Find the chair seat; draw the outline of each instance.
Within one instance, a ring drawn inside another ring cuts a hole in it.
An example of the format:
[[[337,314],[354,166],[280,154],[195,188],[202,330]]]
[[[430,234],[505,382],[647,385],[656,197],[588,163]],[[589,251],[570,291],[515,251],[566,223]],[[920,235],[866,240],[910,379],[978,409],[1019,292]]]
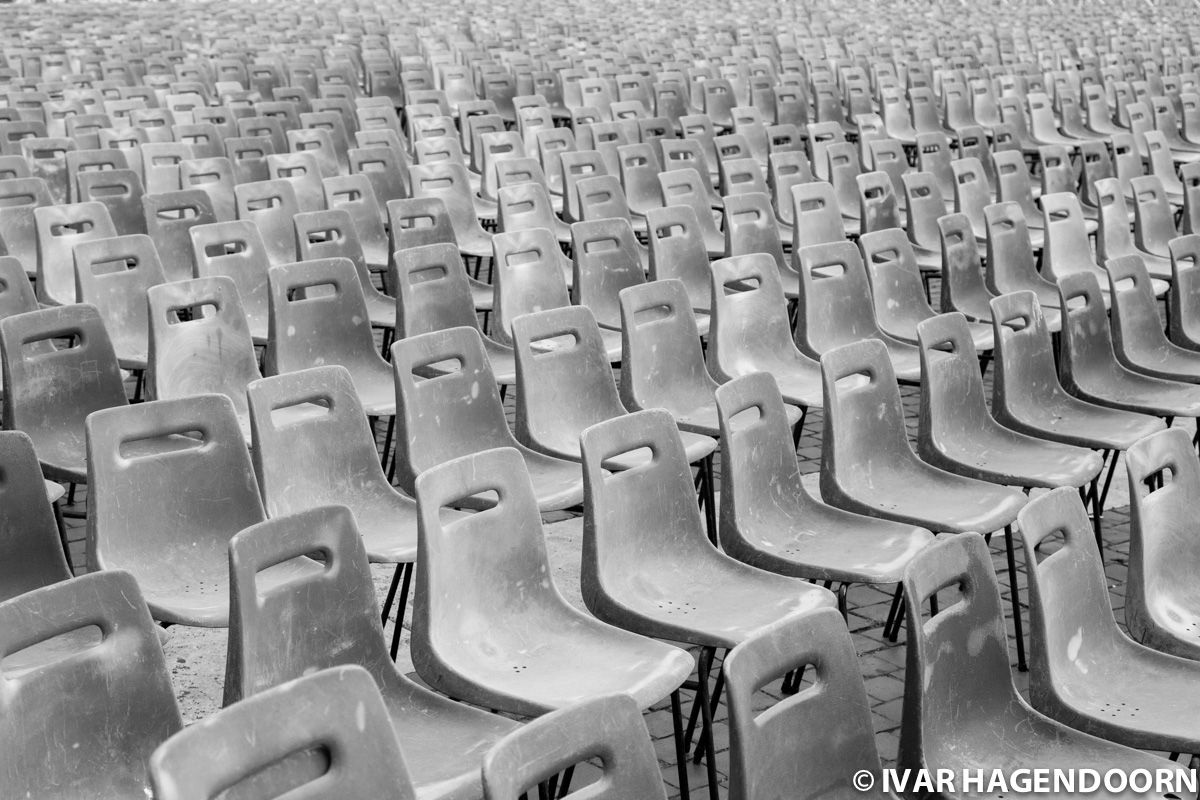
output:
[[[1018,419],[1005,415],[996,417],[1002,424],[1027,434],[1086,447],[1124,451],[1140,439],[1163,428],[1163,422],[1150,416],[1105,407],[1083,401],[1061,392],[1056,392],[1049,402],[1040,402],[1031,416]]]
[[[454,642],[456,675],[473,686],[465,700],[522,714],[535,715],[558,709],[595,696],[617,692],[631,695],[642,710],[672,693],[692,672],[693,660],[685,651],[611,626],[573,608],[563,608],[563,613],[544,619],[542,628],[511,631],[479,619],[479,628],[469,641]],[[406,760],[412,758],[405,749]]]
[[[714,400],[710,400],[708,403],[684,409],[667,408],[681,430],[719,439],[720,433],[718,410]],[[793,426],[800,421],[801,412],[797,407],[790,405],[785,407],[789,426]]]
[[[86,452],[84,438],[84,432],[82,428],[76,430],[59,429],[52,432],[25,430],[34,443],[34,447],[46,478],[53,481],[72,483],[87,483],[87,475]]]
[[[395,328],[396,320],[396,304],[394,299],[373,291],[364,293],[368,315],[372,327],[387,328]]]
[[[959,533],[971,531],[986,533],[997,531],[1012,523],[1027,499],[1021,492],[948,472],[924,463],[913,455],[903,456],[898,459],[888,458],[857,465],[836,474],[822,470],[821,493],[826,502],[847,510],[922,526],[932,531]]]
[[[472,197],[476,216],[482,220],[495,220],[498,214],[498,206],[496,200],[485,198],[477,194]]]
[[[810,498],[801,518],[790,516],[778,518],[766,508],[753,521],[756,531],[742,530],[742,537],[754,539],[754,547],[732,537],[721,539],[725,550],[743,562],[774,572],[814,580],[830,580],[840,582],[891,583],[900,581],[905,567],[913,555],[934,538],[925,528],[845,511]]]
[[[364,410],[368,416],[393,416],[396,410],[395,389],[393,380],[388,369],[365,368],[358,365],[347,365]]]
[[[1197,688],[1200,683],[1200,663],[1158,652],[1134,643],[1115,630],[1116,642],[1106,636],[1084,644],[1080,656],[1069,660],[1052,655],[1054,697],[1034,697],[1035,706],[1054,718],[1079,730],[1131,747],[1176,752],[1193,752],[1200,744],[1200,732],[1195,723],[1200,707]]]
[[[47,500],[50,504],[54,504],[64,497],[66,493],[66,489],[58,483],[47,480],[44,482],[47,496]]]
[[[448,699],[426,689],[395,673],[385,673],[381,689],[417,798],[465,800],[476,800],[482,793],[479,765],[484,756],[499,739],[517,728],[517,723]]]
[[[1099,455],[1091,450],[1035,438],[993,423],[959,432],[952,441],[945,441],[945,437],[935,443],[936,453],[922,452],[922,457],[942,468],[980,480],[1022,487],[1054,488],[1061,486],[1081,487],[1091,481],[1102,470],[1103,462]]]
[[[492,241],[491,235],[477,227],[470,230],[468,234],[461,236],[456,236],[459,247],[464,255],[491,258],[493,254]]]
[[[785,351],[776,354],[776,358],[762,357],[767,354],[757,354],[756,358],[748,355],[735,359],[725,366],[729,380],[759,372],[766,372],[774,377],[780,393],[788,404],[818,409],[823,404],[823,387],[820,363],[793,351]]]
[[[127,353],[118,353],[118,364],[120,368],[124,370],[135,371],[146,370],[149,356],[144,352],[129,352]]]
[[[1200,417],[1200,387],[1165,381],[1118,368],[1114,365],[1113,369],[1104,369],[1094,373],[1074,374],[1074,380],[1078,394],[1087,400],[1121,409],[1163,416]]]
[[[414,500],[384,486],[374,486],[367,488],[346,486],[344,491],[339,491],[340,503],[347,505],[352,511],[370,561],[374,563],[407,563],[415,560],[417,552],[417,506]],[[448,510],[443,513],[453,513]]]
[[[583,500],[583,480],[581,466],[577,463],[542,454],[522,446],[518,448],[523,456],[532,481],[539,510],[544,512],[569,508],[580,504]]]
[[[598,617],[626,629],[656,638],[718,648],[731,648],[742,642],[753,632],[780,620],[818,608],[836,605],[832,592],[807,582],[757,569],[712,549],[709,557],[701,558],[642,560],[636,573],[623,576],[626,580],[605,585],[606,598],[588,597],[585,584],[585,600]]]
[[[921,377],[921,372],[919,350],[914,346],[894,340],[884,340],[891,361],[897,378],[900,382],[913,383],[920,383]]]
[[[1167,341],[1155,349],[1140,348],[1132,352],[1127,344],[1125,357],[1134,370],[1156,377],[1190,383],[1200,383],[1200,354],[1177,346]]]

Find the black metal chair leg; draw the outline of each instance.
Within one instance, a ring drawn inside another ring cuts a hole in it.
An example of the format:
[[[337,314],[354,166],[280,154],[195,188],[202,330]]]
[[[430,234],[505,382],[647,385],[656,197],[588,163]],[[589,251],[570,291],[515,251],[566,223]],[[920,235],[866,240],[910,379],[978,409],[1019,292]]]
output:
[[[1018,657],[1018,669],[1022,672],[1028,671],[1025,654],[1019,587],[1015,559],[1015,553],[1013,539],[1014,533],[1011,525],[1005,527],[1006,554],[1009,576],[1011,600],[1014,620],[1014,626]]]
[[[719,800],[719,790],[715,759],[715,748],[713,736],[713,718],[708,687],[709,683],[709,668],[712,658],[712,651],[708,647],[708,658],[702,656],[699,662],[699,684],[700,706],[703,719],[703,726],[701,730],[701,740],[706,756],[706,765],[710,800]]]
[[[402,633],[405,614],[412,576],[415,569],[415,564],[410,563],[405,566],[401,588],[397,603],[396,619],[391,646],[391,656],[394,662],[397,656]]]
[[[673,728],[680,795],[681,800],[690,800],[690,792],[688,784],[687,765],[687,757],[683,739],[683,726],[680,695],[680,691],[677,689],[671,693],[671,705]]]
[[[703,474],[703,490],[702,499],[705,511],[705,518],[708,535],[713,544],[719,546],[715,501],[714,473],[713,460],[715,455],[711,454],[702,461],[701,469]]]

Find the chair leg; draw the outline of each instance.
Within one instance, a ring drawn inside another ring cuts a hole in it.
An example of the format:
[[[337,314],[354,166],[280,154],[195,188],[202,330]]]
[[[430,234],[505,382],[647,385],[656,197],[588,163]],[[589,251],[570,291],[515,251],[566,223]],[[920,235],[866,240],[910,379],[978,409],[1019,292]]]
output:
[[[703,719],[703,726],[701,730],[701,740],[706,756],[706,765],[710,800],[719,800],[719,791],[715,760],[715,748],[713,736],[713,716],[710,704],[709,681],[709,669],[711,665],[713,650],[705,647],[706,654],[702,652],[698,667],[700,708]]]
[[[700,717],[700,696],[698,691],[690,714],[684,738],[686,747],[691,747],[695,729]],[[723,668],[718,674],[715,688],[712,693],[712,713],[715,715],[723,689],[724,677]],[[694,757],[696,764],[702,756],[698,747]],[[715,649],[709,660],[710,666],[715,653]]]
[[[1005,527],[1006,554],[1010,586],[1010,592],[1014,621],[1014,629],[1017,647],[1019,671],[1024,672],[1028,671],[1025,654],[1021,608],[1018,580],[1015,559],[1015,552],[1013,540],[1014,534],[1013,529],[1011,525]]]
[[[724,672],[722,667],[718,672],[709,703],[710,715],[715,718],[719,705],[724,686]],[[703,755],[699,744],[693,754],[693,764],[699,764]],[[711,673],[711,666],[713,659],[710,658],[709,669]]]
[[[566,797],[569,792],[574,770],[574,765],[571,765],[563,774],[557,797],[561,799]]]
[[[404,571],[402,584],[398,601],[395,627],[394,627],[390,653],[393,661],[397,658],[403,627],[403,621],[405,614],[412,575],[415,569],[415,564],[408,563]]]
[[[798,450],[799,443],[803,436],[804,428],[809,410],[807,406],[801,406],[801,415],[800,419],[794,427],[792,433],[794,450]]]
[[[898,638],[898,634],[904,609],[904,604],[903,585],[897,584],[892,603],[885,624],[883,634],[890,642],[895,643]]]
[[[395,596],[400,584],[402,573],[407,564],[401,562],[396,564],[382,610],[382,623],[385,627],[395,598]]]
[[[703,479],[703,492],[701,500],[705,510],[705,518],[709,539],[715,546],[719,546],[715,502],[714,473],[713,460],[715,455],[711,454],[704,458],[701,464],[701,468]]]
[[[680,691],[677,689],[671,693],[671,707],[676,756],[678,780],[681,800],[690,800],[690,793],[688,784],[687,765],[687,756],[683,738],[684,733],[681,708]]]
[[[74,575],[75,569],[70,552],[67,530],[60,503],[56,501],[52,506],[56,524],[59,534],[64,556],[71,574]]]
[[[848,593],[849,583],[843,582],[838,586],[837,595],[838,609],[848,626]]]
[[[396,418],[395,413],[389,417],[388,426],[386,432],[381,462],[381,466],[386,469],[388,466],[390,454],[391,455],[393,439],[395,430]]]

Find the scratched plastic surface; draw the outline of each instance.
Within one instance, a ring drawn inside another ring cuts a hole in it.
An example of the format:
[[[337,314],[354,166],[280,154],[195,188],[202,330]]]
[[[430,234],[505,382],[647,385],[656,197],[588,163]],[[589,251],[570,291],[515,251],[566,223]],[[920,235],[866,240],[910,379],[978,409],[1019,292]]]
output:
[[[19,431],[0,431],[0,601],[8,600],[23,593],[71,578],[71,573],[67,564],[33,444],[27,435]]]
[[[145,369],[147,365],[149,326],[146,295],[148,288],[166,282],[157,247],[149,236],[139,234],[82,242],[75,246],[75,267],[79,301],[96,307],[104,321],[120,365],[124,369]]]
[[[200,278],[227,277],[234,281],[252,335],[256,344],[266,344],[268,339],[269,313],[268,272],[270,264],[265,245],[256,223],[244,219],[191,228],[190,233],[196,265],[196,276]]]
[[[36,268],[36,291],[40,302],[52,305],[65,305],[77,302],[74,270],[73,247],[80,242],[113,237],[118,235],[106,207],[96,201],[73,204],[36,207],[33,212],[36,228],[37,255]]]
[[[1140,256],[1127,256],[1106,262],[1109,292],[1112,299],[1111,330],[1115,356],[1120,363],[1133,371],[1161,378],[1190,383],[1200,383],[1200,354],[1172,343],[1163,331],[1149,275]]]

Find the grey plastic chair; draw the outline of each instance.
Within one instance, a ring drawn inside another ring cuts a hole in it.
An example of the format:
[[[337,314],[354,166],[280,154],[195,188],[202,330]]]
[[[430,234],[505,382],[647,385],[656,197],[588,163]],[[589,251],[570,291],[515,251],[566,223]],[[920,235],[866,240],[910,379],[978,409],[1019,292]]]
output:
[[[988,236],[984,274],[987,289],[996,296],[1028,291],[1035,295],[1045,322],[1051,332],[1058,332],[1061,328],[1057,285],[1042,275],[1038,270],[1024,215],[1016,204],[1000,203],[987,206],[984,210]]]
[[[331,258],[272,267],[269,273],[270,310],[270,331],[264,373],[279,374],[333,364],[344,366],[350,373],[366,413],[374,417],[394,415],[396,406],[389,365],[376,349],[357,271],[349,258]]]
[[[1127,450],[1126,463],[1129,485],[1131,528],[1125,610],[1125,620],[1132,639],[1158,651],[1200,661],[1200,598],[1196,597],[1191,578],[1195,541],[1193,533],[1197,498],[1200,498],[1200,467],[1192,440],[1183,429],[1169,429],[1144,438]]]
[[[581,503],[583,492],[582,476],[578,464],[534,451],[519,443],[508,428],[501,400],[477,329],[462,327],[431,332],[396,341],[391,350],[398,418],[396,468],[400,488],[412,495],[419,475],[428,469],[460,457],[498,447],[516,448],[523,456],[537,492],[538,507],[545,511],[564,509]],[[428,375],[429,366],[443,364],[440,374]]]
[[[390,250],[393,254],[399,251],[430,244],[443,243],[453,244],[457,249],[457,242],[445,204],[438,197],[410,198],[390,201],[387,205],[387,214],[389,222]],[[468,275],[468,282],[474,307],[482,311],[492,310],[494,295],[493,287]],[[393,286],[390,293],[397,294]]]
[[[712,304],[708,259],[699,221],[694,210],[690,206],[670,205],[663,208],[650,210],[647,215],[649,261],[647,273],[650,281],[676,279],[684,283],[692,302],[694,311],[705,316],[711,316]]]
[[[195,227],[189,230],[198,278],[228,277],[234,282],[255,344],[266,345],[269,335],[269,298],[268,283],[269,257],[256,223],[246,220],[233,221]]]
[[[1012,524],[1027,498],[1019,491],[952,473],[921,460],[908,441],[898,386],[884,345],[869,339],[840,347],[822,356],[825,396],[824,442],[820,483],[822,497],[832,505],[863,514],[919,525],[935,532],[983,531],[988,534],[1004,529],[1017,643],[1018,667],[1025,668]]]
[[[835,602],[831,593],[807,583],[753,568],[719,552],[706,536],[695,501],[691,475],[672,416],[663,409],[635,413],[595,425],[583,433],[582,444],[587,491],[582,566],[583,597],[588,608],[597,618],[644,635],[700,646],[698,700],[702,716],[701,743],[707,758],[710,797],[717,797],[715,751],[711,733],[715,691],[710,694],[709,675],[716,650],[735,647],[765,625]],[[644,448],[651,450],[649,462],[619,473],[606,473],[601,466],[611,458]]]
[[[801,408],[805,416],[809,408],[820,407],[822,396],[819,364],[797,348],[793,340],[788,318],[787,303],[772,258],[761,253],[714,261],[711,266],[712,324],[705,361],[711,374],[722,383],[758,372],[767,372],[773,376],[788,403]]]
[[[141,181],[135,172],[126,168],[80,172],[76,177],[77,190],[75,194],[78,202],[99,202],[107,208],[115,228],[120,235],[146,234],[146,224],[143,209],[144,194]]]
[[[295,262],[297,257],[295,231],[292,219],[300,211],[292,185],[285,180],[261,180],[247,183],[239,183],[235,188],[238,219],[253,222],[258,228],[270,265],[275,266]]]
[[[200,190],[188,189],[146,195],[142,202],[147,233],[153,240],[168,280],[186,280],[195,277],[195,258],[189,230],[198,226],[216,223],[217,219],[208,195]]]
[[[754,566],[790,576],[837,583],[839,610],[847,614],[847,590],[852,583],[898,583],[905,563],[933,538],[927,530],[908,524],[862,515],[831,506],[814,497],[802,485],[794,448],[787,434],[787,416],[774,380],[766,373],[756,373],[733,381],[716,390],[721,419],[723,479],[720,515],[720,540],[725,553]]]
[[[94,306],[103,319],[120,366],[124,369],[143,370],[147,367],[149,343],[149,324],[146,300],[147,289],[166,281],[157,250],[149,235],[138,234],[81,242],[73,248],[79,301]]]
[[[203,394],[223,394],[232,402],[245,441],[251,441],[250,420],[246,397],[247,386],[261,377],[253,342],[235,282],[227,277],[220,276],[153,286],[145,294],[149,327],[147,383],[149,396],[159,400],[173,400]]]
[[[526,724],[500,741],[484,758],[483,783],[485,800],[519,800],[536,787],[582,762],[597,759],[602,765],[602,778],[572,794],[564,793],[559,797],[601,800],[618,800],[635,797],[641,800],[666,800],[667,796],[650,736],[636,702],[626,694],[614,694],[581,701],[568,707],[551,712]]]
[[[1172,262],[1172,288],[1168,296],[1167,333],[1172,342],[1193,351],[1200,351],[1200,268],[1200,234],[1188,234],[1172,240],[1169,246]]]
[[[1191,383],[1200,383],[1200,354],[1174,344],[1167,338],[1160,321],[1149,274],[1139,256],[1127,256],[1106,262],[1109,281],[1109,292],[1112,299],[1111,328],[1115,356],[1121,364],[1131,370],[1160,378]]]
[[[1031,704],[1048,716],[1071,727],[1129,747],[1172,752],[1193,752],[1200,744],[1195,725],[1194,687],[1200,679],[1200,663],[1153,650],[1131,640],[1118,626],[1108,602],[1108,585],[1099,551],[1090,535],[1088,517],[1078,497],[1068,489],[1059,489],[1035,500],[1019,515],[1029,572],[1032,635]],[[1055,543],[1059,536],[1062,544],[1049,555],[1040,555],[1037,547]]]
[[[420,561],[412,644],[413,660],[419,674],[436,688],[482,705],[525,716],[538,716],[599,696],[620,692],[631,696],[637,708],[645,709],[670,695],[681,793],[688,797],[679,688],[691,670],[691,658],[681,650],[614,628],[574,608],[564,599],[551,575],[533,487],[522,454],[510,448],[499,448],[455,459],[424,472],[418,482],[417,496],[421,515]],[[440,514],[444,508],[461,505],[465,498],[489,491],[499,495],[496,507],[447,523]],[[521,603],[513,603],[514,588],[524,586]],[[531,650],[528,643],[533,636],[545,645]]]
[[[367,669],[382,695],[417,795],[462,799],[480,796],[480,760],[496,741],[517,727],[511,721],[450,700],[422,687],[400,673],[387,652],[368,561],[351,512],[344,507],[323,507],[260,523],[237,534],[229,545],[230,597],[230,630],[225,683],[226,706],[319,670],[352,665]],[[281,568],[292,571],[289,580],[274,579]],[[307,555],[323,552],[324,565],[309,559]]]
[[[1102,265],[1111,260],[1126,256],[1140,256],[1147,268],[1159,279],[1155,283],[1156,295],[1164,294],[1168,286],[1162,279],[1170,277],[1170,263],[1167,257],[1159,256],[1140,250],[1136,247],[1127,222],[1128,216],[1126,202],[1119,183],[1116,179],[1105,179],[1096,182],[1096,189],[1100,205],[1100,227],[1097,237],[1097,261]]]
[[[449,243],[413,247],[395,252],[397,339],[444,329],[465,326],[478,329],[496,381],[503,386],[515,383],[516,378],[513,349],[483,334],[473,301],[470,280],[456,245]]]
[[[4,658],[6,691],[0,701],[0,765],[4,795],[59,799],[150,796],[147,762],[154,749],[183,726],[156,631],[136,581],[125,572],[107,572],[80,577],[37,589],[0,604],[0,658]]]
[[[66,205],[40,206],[33,209],[36,231],[37,254],[35,287],[39,302],[50,305],[67,305],[78,302],[75,285],[73,247],[80,242],[114,237],[118,234],[104,205],[91,202]]]
[[[614,331],[620,331],[621,320],[618,296],[623,289],[645,283],[645,275],[641,256],[646,250],[638,242],[631,227],[623,217],[580,221],[572,224],[574,277],[571,289],[572,303],[590,308],[599,326]],[[707,332],[707,315],[703,315],[702,335]]]
[[[990,770],[1016,768],[1089,768],[1099,770],[1170,769],[1170,762],[1096,738],[1055,721],[1034,710],[1016,689],[1010,671],[1000,592],[986,542],[976,532],[941,538],[908,565],[905,578],[908,659],[898,768],[914,769]],[[963,599],[926,613],[929,598],[953,586],[959,586]],[[964,726],[961,722],[968,711],[975,724]]]
[[[345,258],[350,260],[355,267],[372,327],[394,330],[396,309],[394,298],[388,296],[376,288],[355,226],[349,212],[343,209],[333,209],[311,212],[300,212],[293,217],[297,243],[297,252],[299,259],[305,261],[332,258]]]
[[[876,321],[867,273],[858,249],[848,242],[808,246],[799,251],[796,258],[802,277],[799,311],[794,329],[795,342],[801,351],[813,358],[819,358],[826,352],[841,345],[862,340],[878,340],[884,344],[900,380],[911,383],[920,382],[919,354],[917,346],[892,337],[883,332]]]
[[[3,409],[4,428],[24,431],[32,440],[46,479],[71,483],[87,482],[84,423],[86,417],[96,410],[126,405],[127,401],[118,363],[97,308],[86,305],[69,305],[20,314],[0,320],[0,356],[4,361]]]
[[[579,436],[590,425],[628,413],[621,402],[598,325],[588,308],[578,306],[566,306],[518,317],[512,324],[517,366],[518,388],[516,410],[516,436],[520,442],[534,449],[559,458],[580,461]],[[694,463],[710,455],[717,445],[710,437],[684,431],[681,435],[689,462]],[[639,462],[618,462],[608,463],[609,468],[626,468]]]
[[[888,796],[882,789],[882,766],[875,742],[868,699],[853,643],[842,620],[831,610],[821,609],[767,627],[731,650],[722,666],[729,686],[728,702],[730,721],[730,800],[768,800],[782,795],[802,800],[836,795],[863,795],[857,786],[850,785],[848,777],[866,771],[875,779],[875,795]],[[797,668],[812,668],[815,685],[764,709],[756,701],[756,692],[762,686]]]
[[[150,775],[155,797],[165,800],[215,800],[223,794],[254,791],[256,797],[272,797],[290,794],[297,800],[315,800],[343,790],[382,800],[415,800],[416,796],[384,701],[370,674],[362,667],[350,665],[326,669],[264,691],[221,711],[201,725],[192,726],[168,739],[150,757]],[[317,766],[327,752],[330,760]]]

